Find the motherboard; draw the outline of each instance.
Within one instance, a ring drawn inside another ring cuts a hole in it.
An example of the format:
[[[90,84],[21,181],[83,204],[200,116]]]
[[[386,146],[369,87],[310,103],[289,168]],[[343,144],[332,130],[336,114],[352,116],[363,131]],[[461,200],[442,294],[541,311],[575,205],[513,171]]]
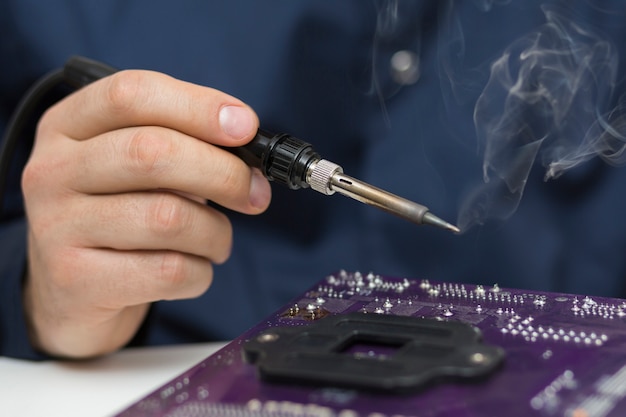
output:
[[[517,417],[540,416],[585,417],[618,417],[626,414],[626,300],[505,288],[494,285],[474,285],[382,276],[374,273],[340,271],[327,277],[217,352],[120,413],[117,417],[213,417],[479,417]]]

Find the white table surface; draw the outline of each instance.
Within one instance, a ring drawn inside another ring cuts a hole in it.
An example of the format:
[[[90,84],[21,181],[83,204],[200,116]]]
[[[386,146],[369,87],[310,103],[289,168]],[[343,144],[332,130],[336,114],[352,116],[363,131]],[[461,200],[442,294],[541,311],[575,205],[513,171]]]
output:
[[[224,343],[209,343],[206,344],[127,349],[106,357],[84,362],[62,362],[56,361],[32,362],[0,357],[0,416],[45,417],[101,417],[113,415],[196,364],[224,345]]]

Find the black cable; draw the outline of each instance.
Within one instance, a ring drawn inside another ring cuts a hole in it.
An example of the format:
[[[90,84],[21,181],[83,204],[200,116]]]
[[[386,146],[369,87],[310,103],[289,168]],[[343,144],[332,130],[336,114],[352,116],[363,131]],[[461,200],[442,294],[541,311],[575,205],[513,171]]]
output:
[[[26,124],[32,122],[32,117],[48,97],[47,96],[60,85],[65,84],[76,89],[80,88],[98,79],[114,73],[116,69],[100,62],[79,56],[73,56],[68,60],[63,68],[54,70],[40,78],[25,94],[18,104],[9,121],[2,140],[0,152],[0,220],[5,214],[5,195],[8,184],[8,178],[12,161],[18,141],[24,137]]]
[[[19,140],[23,137],[24,129],[27,123],[31,121],[33,114],[39,107],[48,94],[64,82],[64,69],[57,69],[40,78],[26,93],[20,101],[17,107],[10,118],[3,136],[0,152],[0,219],[4,217],[5,196],[12,159]]]

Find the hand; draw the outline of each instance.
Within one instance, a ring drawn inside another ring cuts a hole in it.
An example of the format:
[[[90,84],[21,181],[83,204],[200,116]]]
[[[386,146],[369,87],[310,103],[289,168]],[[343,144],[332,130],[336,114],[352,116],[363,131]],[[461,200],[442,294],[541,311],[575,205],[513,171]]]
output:
[[[258,170],[250,168],[238,158],[217,146],[241,146],[254,137],[259,122],[253,111],[240,101],[219,91],[183,82],[161,74],[147,71],[123,71],[84,87],[50,108],[40,120],[32,155],[23,173],[22,183],[29,226],[28,267],[24,296],[33,341],[40,350],[56,356],[80,358],[104,354],[124,346],[136,332],[147,312],[150,302],[195,297],[205,292],[213,280],[212,264],[226,261],[231,251],[232,228],[225,214],[204,204],[206,198],[221,206],[247,214],[257,214],[267,209],[271,196],[269,184]]]

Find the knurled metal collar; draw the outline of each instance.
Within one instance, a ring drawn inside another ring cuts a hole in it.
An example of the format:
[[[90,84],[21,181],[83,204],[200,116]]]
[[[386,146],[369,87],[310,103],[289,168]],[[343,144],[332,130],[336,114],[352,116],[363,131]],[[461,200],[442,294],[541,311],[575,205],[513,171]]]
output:
[[[331,187],[331,179],[335,173],[343,173],[342,167],[334,163],[324,159],[321,159],[311,165],[308,175],[308,183],[312,189],[321,193],[328,195],[334,194],[335,192]]]

